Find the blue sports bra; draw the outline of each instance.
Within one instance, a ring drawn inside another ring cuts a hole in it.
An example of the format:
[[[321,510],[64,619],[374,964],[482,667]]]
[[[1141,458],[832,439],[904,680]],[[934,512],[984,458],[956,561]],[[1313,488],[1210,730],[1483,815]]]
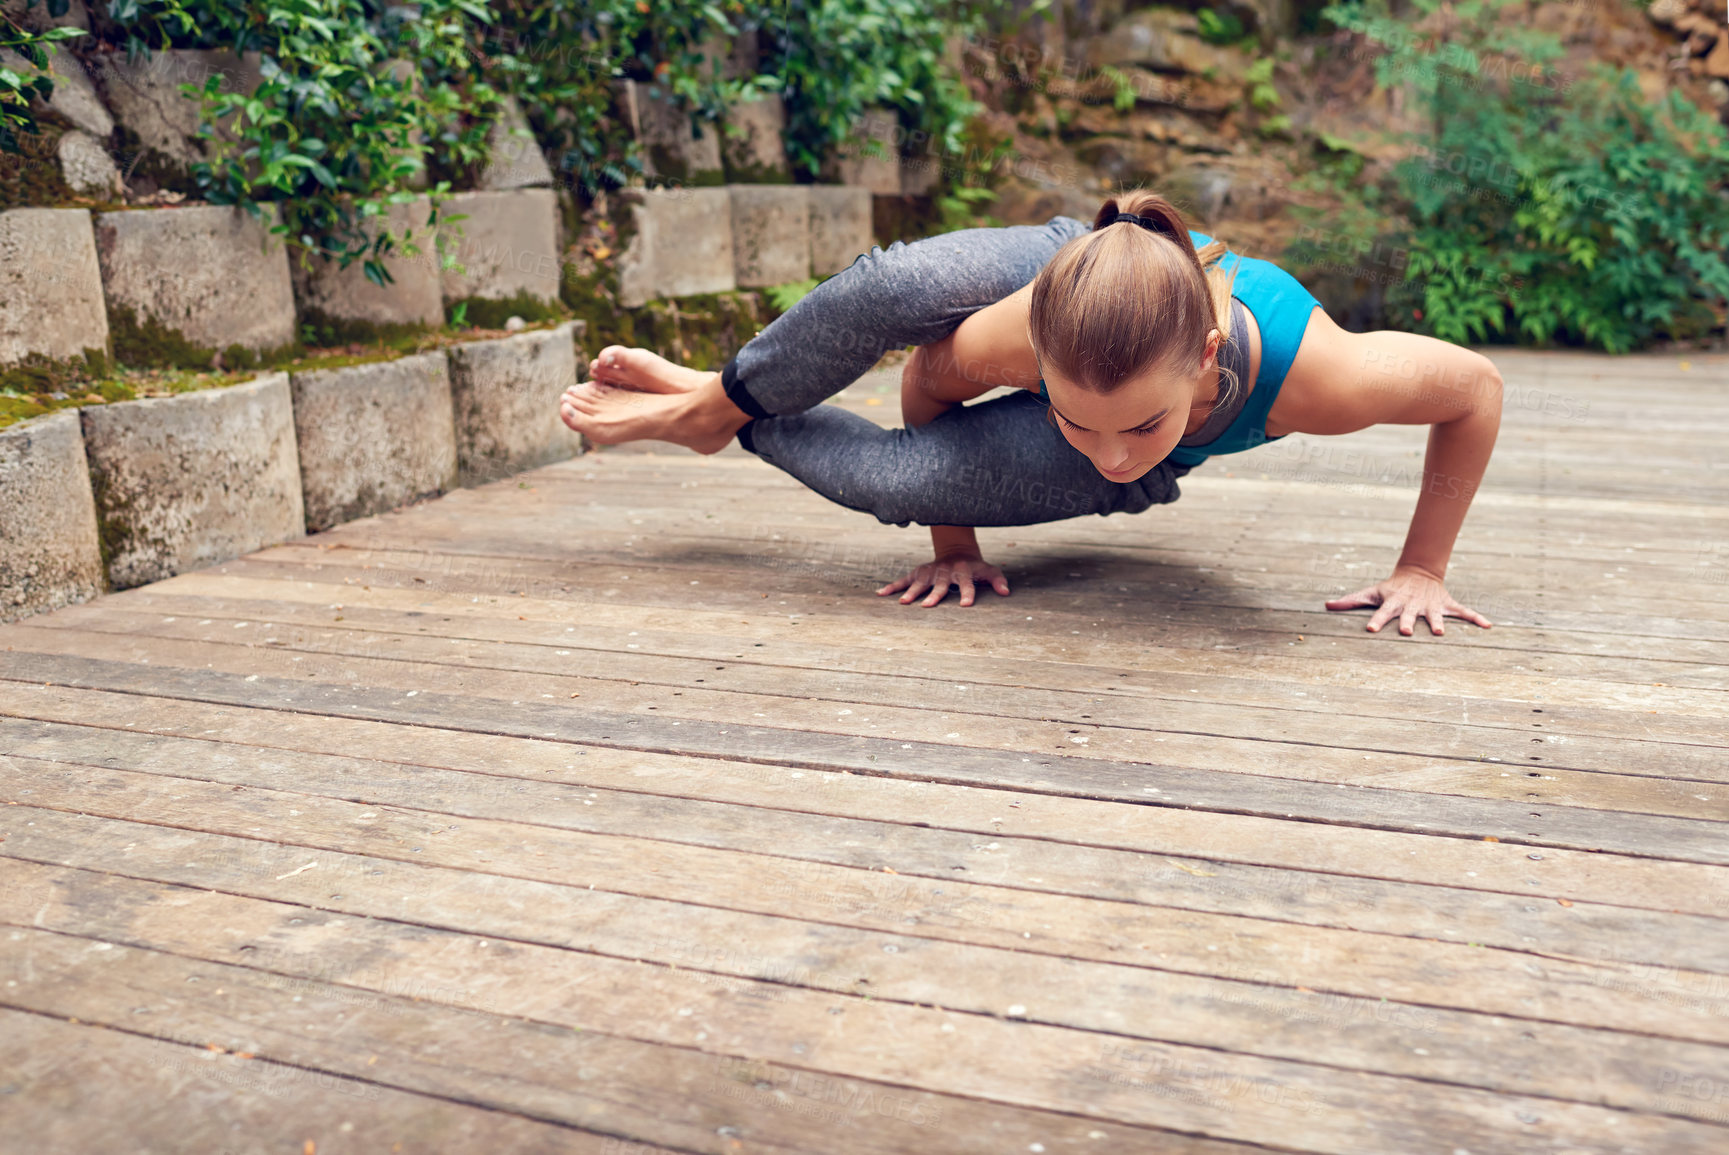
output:
[[[1195,466],[1214,455],[1246,451],[1273,439],[1265,434],[1266,419],[1293,362],[1313,309],[1322,306],[1295,278],[1271,262],[1228,253],[1221,260],[1221,266],[1236,273],[1232,288],[1233,299],[1252,313],[1260,329],[1262,356],[1253,389],[1237,416],[1217,438],[1198,446],[1178,445],[1166,458],[1176,464]],[[1197,249],[1212,241],[1210,237],[1190,230],[1190,236]],[[1244,341],[1242,356],[1246,364],[1246,338],[1238,335],[1234,308],[1232,341]],[[1039,384],[1039,398],[1049,405],[1048,395],[1042,378]]]

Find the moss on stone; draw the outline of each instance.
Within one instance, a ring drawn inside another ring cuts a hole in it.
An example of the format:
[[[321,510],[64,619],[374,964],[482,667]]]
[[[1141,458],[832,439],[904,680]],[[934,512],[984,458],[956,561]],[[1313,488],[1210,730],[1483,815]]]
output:
[[[700,369],[717,370],[777,314],[760,293],[730,292],[654,301],[635,309],[618,308],[611,271],[603,267],[589,274],[579,273],[575,265],[566,265],[560,295],[576,319],[586,323],[584,342],[591,353],[611,344],[647,347],[670,359]]]
[[[56,410],[133,399],[137,393],[130,385],[110,378],[111,369],[106,354],[100,349],[88,349],[82,359],[56,360],[34,353],[23,361],[0,370],[0,428]]]
[[[140,320],[135,310],[129,306],[109,302],[108,310],[111,341],[115,358],[120,364],[142,368],[176,367],[183,368],[210,368],[214,362],[217,349],[196,344],[179,332],[148,316]]]
[[[787,185],[795,183],[788,166],[739,163],[727,157],[724,171],[727,183],[762,185]]]
[[[31,398],[0,393],[0,429],[50,412],[52,407],[39,404]]]
[[[65,182],[58,157],[59,142],[67,129],[45,117],[39,121],[40,132],[18,134],[19,152],[0,153],[0,211],[23,207],[51,207],[72,205],[80,195]]]
[[[507,320],[514,315],[531,324],[546,321],[566,319],[566,310],[559,301],[549,302],[525,290],[519,290],[515,295],[501,299],[470,297],[449,304],[446,311],[449,317],[463,316],[465,325],[485,329],[503,329]],[[465,306],[466,312],[458,313]]]
[[[302,309],[300,329],[303,345],[321,347],[343,346],[353,344],[385,344],[393,346],[406,342],[410,343],[434,331],[436,327],[422,324],[375,322],[330,316],[315,309]]]

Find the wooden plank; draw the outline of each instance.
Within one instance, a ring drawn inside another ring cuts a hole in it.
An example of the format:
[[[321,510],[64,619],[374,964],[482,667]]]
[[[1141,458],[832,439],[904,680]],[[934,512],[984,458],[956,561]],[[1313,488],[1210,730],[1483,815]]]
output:
[[[0,945],[28,952],[31,981],[0,994],[8,1002],[110,1028],[104,1035],[152,1029],[151,1048],[177,1070],[184,1050],[197,1048],[250,1089],[262,1079],[246,1065],[261,1062],[294,1070],[315,1087],[342,1087],[356,1082],[378,1101],[402,1093],[474,1101],[494,1112],[515,1111],[568,1128],[575,1125],[611,1133],[597,1145],[577,1149],[604,1155],[655,1155],[668,1149],[719,1154],[742,1150],[823,1155],[840,1149],[885,1155],[920,1149],[934,1140],[946,1150],[980,1154],[1042,1142],[1052,1151],[1098,1151],[1098,1135],[1128,1151],[1165,1143],[1180,1155],[1229,1155],[1262,1149],[989,1104],[868,1081],[814,1079],[808,1070],[773,1062],[732,1062],[723,1056],[497,1016],[403,992],[432,992],[410,977],[392,991],[332,983],[330,965],[279,951],[276,972],[134,948],[101,949],[104,943],[32,929]],[[433,1132],[403,1150],[453,1150]],[[355,1103],[344,1099],[342,1117],[353,1120]],[[483,1143],[465,1150],[512,1150]],[[423,1110],[427,1123],[438,1122],[437,1110]],[[495,1130],[510,1139],[506,1117]],[[287,1114],[274,1105],[259,1114]]]
[[[1369,714],[1354,713],[1357,691],[1311,682],[1309,690],[1269,689],[1258,679],[1076,669],[1080,677],[1058,677],[1067,670],[991,660],[925,657],[916,672],[895,669],[887,653],[867,664],[885,668],[864,673],[846,668],[856,651],[843,651],[832,660],[801,636],[798,648],[763,647],[775,664],[737,661],[739,639],[614,629],[610,647],[592,623],[584,626],[585,645],[555,626],[531,641],[489,640],[486,633],[531,637],[534,629],[511,619],[467,619],[460,641],[407,632],[416,619],[398,615],[365,615],[344,605],[341,622],[329,621],[329,609],[254,603],[254,609],[290,609],[269,621],[200,601],[181,602],[185,618],[99,607],[39,627],[201,642],[244,653],[267,643],[273,652],[317,657],[311,669],[301,660],[295,672],[329,668],[326,659],[377,658],[462,670],[488,669],[571,679],[597,708],[630,709],[652,695],[657,710],[701,718],[704,702],[720,702],[709,716],[749,710],[755,695],[780,699],[790,691],[836,710],[856,705],[1068,724],[1093,742],[1108,742],[1128,730],[1129,753],[1144,753],[1149,733],[1162,758],[1220,770],[1716,820],[1729,819],[1729,794],[1703,785],[1729,781],[1723,748],[1568,733],[1584,702],[1549,710],[1489,698],[1439,702],[1439,696],[1379,690]],[[1482,720],[1469,724],[1440,720],[1450,713]],[[1524,735],[1507,733],[1514,718],[1531,728]],[[1599,710],[1594,729],[1615,729]],[[1288,757],[1292,744],[1303,748],[1302,762]],[[643,694],[624,691],[639,684],[655,688]],[[1349,732],[1340,732],[1339,717],[1351,717]]]
[[[1101,637],[1103,621],[1116,607],[1099,607],[1100,617],[1039,617],[1016,638],[997,641],[986,631],[953,627],[934,631],[890,618],[867,635],[831,601],[800,598],[790,618],[777,601],[724,611],[662,608],[556,591],[506,591],[478,586],[472,591],[440,591],[419,583],[390,587],[387,576],[363,572],[292,581],[189,575],[141,599],[112,599],[44,617],[42,627],[126,628],[178,637],[207,617],[262,623],[299,624],[338,634],[360,628],[352,611],[371,610],[393,630],[479,638],[469,628],[429,631],[426,624],[446,619],[487,626],[498,641],[532,637],[513,623],[526,620],[561,626],[537,637],[617,651],[643,648],[624,636],[628,630],[660,630],[664,639],[690,638],[682,652],[700,659],[738,658],[738,642],[788,636],[796,628],[800,650],[775,655],[776,664],[826,672],[852,670],[1025,687],[1108,690],[1142,696],[1200,693],[1199,701],[1274,702],[1284,709],[1309,709],[1421,720],[1458,721],[1455,699],[1465,698],[1485,723],[1543,728],[1552,722],[1583,734],[1606,729],[1602,717],[1655,710],[1664,717],[1712,720],[1680,734],[1721,746],[1722,721],[1729,719],[1729,696],[1721,688],[1722,667],[1699,666],[1697,687],[1674,684],[1672,661],[1659,682],[1638,684],[1624,673],[1607,679],[1598,672],[1622,663],[1594,658],[1591,677],[1564,677],[1542,665],[1490,671],[1436,664],[1408,665],[1384,648],[1378,653],[1374,698],[1362,695],[1362,646],[1338,654],[1325,647],[1335,640],[1318,638],[1298,656],[1273,649],[1242,653],[1211,646],[1160,644],[1160,639],[1137,637],[1132,652],[1124,653],[1121,622]],[[1335,696],[1311,704],[1262,685],[1291,682]],[[930,659],[912,671],[885,651],[915,642]],[[1548,701],[1550,718],[1532,719],[1530,703]],[[225,644],[248,644],[254,636],[227,634]],[[575,613],[584,620],[581,632],[563,627]],[[180,619],[177,630],[165,630],[165,617]]]
[[[825,711],[818,717],[800,699],[762,700],[779,714],[783,728],[700,719],[668,719],[569,705],[569,681],[542,675],[527,683],[494,671],[467,673],[371,659],[347,659],[331,674],[396,683],[394,688],[302,681],[244,670],[290,669],[289,656],[245,650],[233,664],[213,648],[201,656],[226,659],[229,671],[191,669],[19,651],[9,654],[7,677],[304,712],[422,724],[525,737],[555,737],[579,743],[870,773],[907,773],[934,781],[1010,783],[1073,796],[1114,798],[1152,804],[1476,838],[1492,836],[1504,842],[1616,852],[1677,861],[1729,864],[1722,823],[1662,816],[1603,812],[1545,804],[1537,811],[1522,803],[1193,770],[1186,767],[1056,755],[1024,756],[1019,764],[992,749],[922,740],[900,741],[848,733]],[[44,646],[64,646],[71,632],[14,628],[12,637],[39,636]],[[988,734],[980,724],[972,743],[1018,749],[999,735],[1005,724],[995,720]],[[537,694],[548,702],[498,697],[512,693]],[[102,649],[138,652],[105,639]],[[924,724],[923,733],[940,738],[938,727]],[[147,647],[160,657],[166,646]]]
[[[111,1028],[0,1007],[0,1084],[6,1097],[4,1146],[11,1152],[156,1152],[315,1151],[323,1155],[439,1150],[508,1151],[531,1155],[611,1155],[619,1150],[619,1140],[426,1095],[407,1093],[367,1080],[133,1034],[138,1019],[116,1019]]]
[[[1050,842],[1142,853],[1147,859],[1097,864],[1097,868],[1138,880],[1118,897],[1142,903],[1392,934],[1417,934],[1546,954],[1729,972],[1729,941],[1718,918],[1729,915],[1729,887],[1721,868],[1567,851],[1545,851],[1539,868],[1516,846],[1041,795],[1004,800],[1002,790],[615,750],[578,750],[557,742],[432,730],[405,755],[403,731],[390,725],[50,688],[34,693],[61,703],[54,713],[85,726],[6,731],[2,750],[47,761],[95,761],[141,771],[183,774],[196,765],[210,781],[247,771],[260,783],[346,797],[356,788],[387,789],[408,765],[421,783],[429,770],[465,771],[457,801],[418,790],[412,801],[490,814],[489,799],[507,796],[518,805],[536,782],[575,786],[608,817],[620,795],[707,799],[810,815],[911,825],[993,838],[1012,855]],[[998,881],[1023,887],[1050,883],[1043,861],[997,874]],[[842,858],[868,868],[887,864],[883,857]],[[834,860],[833,845],[810,853],[813,861]],[[340,792],[316,788],[333,776],[345,785]],[[86,729],[99,720],[123,732]],[[314,761],[294,758],[296,751],[323,755]],[[1089,865],[1075,872],[1084,888]]]
[[[322,960],[356,978],[358,990],[400,978],[485,999],[493,1012],[565,1029],[595,1030],[758,1062],[794,1063],[822,1077],[873,1078],[901,1086],[912,1076],[940,1091],[1112,1121],[1159,1126],[1226,1139],[1275,1134],[1300,1149],[1381,1155],[1419,1120],[1430,1141],[1482,1147],[1514,1138],[1527,1148],[1545,1144],[1582,1152],[1624,1152],[1628,1146],[1690,1155],[1719,1149],[1727,1130],[1703,1123],[1534,1097],[1514,1096],[1162,1044],[1135,1043],[1131,1059],[1116,1038],[1023,1020],[971,1015],[783,987],[771,1001],[714,985],[697,986],[655,968],[540,947],[380,922],[309,916],[305,908],[200,892],[174,910],[159,902],[139,911],[145,925],[167,926],[230,957],[240,945],[269,945],[275,965],[296,957]],[[20,932],[50,973],[83,969],[82,983],[62,979],[50,989],[57,1002],[101,999],[120,965],[185,964],[174,955],[139,959],[142,949],[90,951],[88,941],[31,929]],[[109,996],[96,1021],[116,1016],[118,1001]],[[10,997],[22,999],[48,985],[38,982]]]
[[[139,918],[136,912],[173,908],[183,893],[157,873],[185,874],[188,857],[228,867],[198,871],[200,888],[289,903],[295,889],[313,900],[299,908],[301,918],[329,918],[329,911],[464,932],[494,944],[527,943],[645,961],[699,985],[761,980],[989,1016],[1018,1004],[1041,1005],[1058,985],[1073,995],[1038,1016],[1065,1026],[1414,1077],[1461,1085],[1711,1120],[1708,1103],[1679,1107],[1656,1081],[1630,1073],[1668,1068],[1707,1071],[1729,1068],[1725,1048],[1361,999],[1329,998],[1277,986],[1164,974],[951,944],[498,878],[464,879],[436,869],[320,852],[319,868],[340,877],[341,899],[334,903],[308,882],[271,885],[270,877],[294,870],[295,849],[252,843],[241,871],[221,839],[198,839],[127,825],[126,878],[52,866],[11,864],[9,884],[23,896],[8,903],[42,929],[204,957],[221,949],[160,918]],[[339,957],[321,959],[323,976],[346,985],[381,986],[385,978]],[[241,961],[268,970],[303,969],[308,960],[280,959],[276,950],[241,946]],[[101,913],[93,917],[73,898],[99,893]],[[394,865],[395,884],[371,881]],[[443,1001],[471,999],[471,992],[451,991]]]
[[[1729,1011],[1729,984],[1720,976],[1681,974],[1673,985],[1692,994],[1682,1009],[1639,968],[1550,957],[1537,964],[1524,952],[1190,913],[1116,961],[1159,954],[1168,969],[1232,977],[1232,967],[1274,983],[1355,997],[1486,1012],[1578,1026],[1624,1030],[1707,1043],[1729,1043],[1729,1026],[1715,1019]],[[702,904],[748,910],[730,892],[740,874],[790,866],[782,856],[742,850],[715,851],[678,842],[612,837],[552,826],[467,817],[466,823],[444,823],[441,815],[346,801],[85,767],[70,770],[32,766],[30,794],[14,779],[12,802],[245,837],[293,818],[294,841],[310,850],[357,851],[412,861],[450,862],[450,846],[480,841],[494,848],[463,863],[481,874],[501,851],[514,861],[503,873],[518,873],[529,862],[543,880],[576,881],[539,858],[617,854],[627,862],[659,861],[687,872],[704,865],[715,874],[698,899]],[[1039,928],[1047,942],[1044,952],[1086,958],[1082,944],[1064,941],[1051,923],[1024,917],[1021,894],[976,894],[971,888],[994,882],[988,873],[970,870],[968,884],[947,883],[955,908],[977,898],[1015,926]],[[898,873],[942,880],[951,854],[921,857],[912,838],[903,838],[892,857],[910,868]],[[642,870],[614,868],[615,885],[631,890]],[[1031,949],[1011,933],[978,944]],[[856,878],[858,868],[822,864],[820,873]],[[384,830],[402,835],[401,845],[384,845]],[[81,778],[91,784],[81,796],[76,785]],[[944,839],[914,831],[936,844]],[[994,848],[978,846],[987,860]]]
[[[1290,511],[1270,506],[1236,527],[1211,517],[1207,535],[1185,552],[1165,543],[1154,552],[1137,549],[1138,542],[1066,522],[1013,529],[1015,541],[1082,558],[1106,549],[1116,556],[1090,558],[1102,581],[1144,579],[1153,561],[1186,574],[1218,568],[1214,584],[1268,597],[1291,589],[1293,577],[1366,585],[1384,576],[1398,553],[1405,529],[1391,520],[1382,528],[1319,525],[1295,512],[1308,507],[1292,495]],[[559,540],[582,539],[586,551],[676,554],[699,544],[716,553],[736,552],[741,538],[754,543],[810,530],[822,520],[739,512],[760,507],[742,490],[732,495],[708,494],[702,504],[662,509],[637,505],[612,507],[550,502],[542,509],[497,508],[440,510],[416,517],[412,532],[418,537],[446,519],[460,519],[471,550],[520,549],[532,526],[558,527],[545,546],[527,551],[555,557]],[[1713,575],[1702,567],[1700,557],[1708,542],[1694,530],[1676,544],[1692,554],[1670,566],[1639,564],[1640,574],[1622,573],[1631,557],[1574,561],[1559,550],[1537,549],[1540,566],[1533,568],[1529,518],[1509,525],[1502,550],[1481,549],[1471,528],[1461,538],[1451,576],[1471,589],[1492,589],[1492,596],[1528,608],[1544,586],[1568,591],[1568,610],[1621,613],[1639,575],[1664,582],[1673,601],[1690,616],[1722,625],[1724,616]],[[872,541],[875,553],[892,568],[918,560],[927,547],[916,539],[900,535],[898,548],[888,546],[883,529],[851,530],[844,510],[836,510],[844,543]],[[1360,572],[1335,557],[1341,536],[1351,538]],[[648,547],[635,539],[643,524],[655,527],[656,540]],[[363,539],[383,543],[402,538],[369,528]],[[1277,536],[1261,531],[1264,519],[1287,525]],[[731,517],[709,513],[709,508],[733,509]],[[1554,532],[1544,525],[1540,547]],[[1254,558],[1253,563],[1229,563],[1232,558]]]
[[[1348,622],[1350,618],[1323,610],[1319,595],[1336,596],[1386,576],[1380,572],[1359,575],[1329,570],[1323,558],[1314,559],[1305,573],[1249,587],[1203,576],[1217,567],[1218,545],[1209,556],[1212,566],[1176,565],[1167,580],[1161,580],[1152,562],[1119,561],[1108,581],[1139,584],[1162,605],[1299,615],[1309,622]],[[1562,598],[1550,609],[1545,591],[1510,592],[1486,585],[1467,565],[1455,565],[1450,572],[1452,587],[1491,609],[1498,629],[1522,625],[1593,634],[1701,638],[1719,644],[1729,639],[1711,598],[1714,589],[1702,587],[1706,601],[1686,602],[1688,631],[1682,631],[1675,616],[1632,612],[1623,592],[1607,603],[1584,606]],[[367,527],[366,534],[328,535],[381,548],[436,547],[439,551],[501,556],[516,554],[570,565],[570,550],[556,544],[536,546],[524,540],[535,528],[546,534],[546,519],[536,519],[509,532],[456,524],[443,532],[430,525]],[[699,562],[713,566],[750,567],[753,558],[776,553],[753,537],[759,527],[746,525],[733,534],[695,540],[668,540],[664,531],[652,548],[627,542],[609,551],[574,527],[549,535],[554,543],[580,535],[585,541],[583,559],[660,565]],[[1001,551],[988,541],[987,552],[1016,573],[1022,593],[1042,587],[1041,568],[1061,575],[1074,569],[1075,560],[1101,567],[1109,558],[1100,551],[1127,547],[1094,542],[1068,546],[1041,542],[1037,534],[1015,530],[1020,550]],[[837,554],[880,559],[858,576],[863,585],[893,577],[924,558],[928,546],[903,538],[904,544],[886,545],[880,533],[829,529],[814,517],[810,524],[786,534],[823,535]],[[1025,554],[1054,550],[1048,563]],[[1337,535],[1326,540],[1327,552],[1337,552]],[[1323,628],[1307,625],[1303,633]]]
[[[222,575],[190,574],[114,596],[116,601],[153,604],[182,590],[245,600],[244,586],[224,592],[220,584],[202,584],[217,579],[341,582],[438,594],[529,595],[596,606],[615,605],[653,611],[661,608],[653,585],[630,587],[630,575],[642,576],[645,566],[639,561],[624,566],[586,557],[584,588],[619,591],[603,601],[575,592],[569,564],[488,554],[305,545],[277,547],[224,565]],[[1335,646],[1346,646],[1350,659],[1445,669],[1508,671],[1544,668],[1612,681],[1685,683],[1666,676],[1696,663],[1719,667],[1729,662],[1729,644],[1695,639],[1680,641],[1597,637],[1586,641],[1514,624],[1472,638],[1467,646],[1375,649],[1376,639],[1357,631],[1316,636]],[[677,572],[702,575],[704,606],[687,608],[694,615],[734,616],[762,593],[738,587],[741,572],[758,573],[758,585],[771,581],[776,606],[784,600],[801,610],[835,604],[835,599],[812,595],[802,578],[857,571],[856,559],[843,550],[824,547],[817,557],[742,557],[730,568],[677,565]],[[1179,628],[1158,617],[1137,620],[1143,638],[1158,645],[1234,652],[1259,646],[1292,644],[1301,627],[1247,626],[1229,622],[1187,621]],[[1081,625],[1122,606],[1122,594],[1140,590],[1144,582],[1108,591],[1073,590],[1061,611],[1036,614],[1034,624],[995,637],[1011,649],[1024,637],[1042,637],[1070,622]],[[969,634],[963,623],[948,623],[939,635]],[[1577,673],[1556,662],[1574,661]],[[849,596],[846,605],[868,604]],[[906,615],[907,628],[921,619]]]

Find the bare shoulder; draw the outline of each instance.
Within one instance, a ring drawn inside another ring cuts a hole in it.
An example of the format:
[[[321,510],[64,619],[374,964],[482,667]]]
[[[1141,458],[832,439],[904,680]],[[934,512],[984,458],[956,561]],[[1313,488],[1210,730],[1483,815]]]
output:
[[[950,353],[969,379],[996,386],[1006,386],[1037,390],[1040,371],[1028,335],[1031,289],[1030,285],[970,315],[948,339]]]
[[[1295,358],[1268,418],[1267,431],[1271,436],[1291,432],[1338,435],[1380,424],[1433,424],[1453,420],[1465,412],[1481,410],[1492,403],[1498,413],[1501,381],[1493,362],[1478,352],[1431,337],[1389,330],[1355,333],[1340,328],[1322,308],[1313,309]]]

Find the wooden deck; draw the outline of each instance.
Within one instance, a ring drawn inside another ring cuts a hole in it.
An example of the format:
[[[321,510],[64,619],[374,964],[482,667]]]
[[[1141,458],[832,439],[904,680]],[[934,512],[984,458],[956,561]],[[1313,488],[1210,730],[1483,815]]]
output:
[[[1509,354],[1502,444],[1456,553],[1450,587],[1498,624],[1406,640],[1320,603],[1385,576],[1413,507],[1424,429],[1285,440],[1195,471],[1172,507],[984,535],[1016,589],[966,610],[904,608],[869,591],[923,555],[924,535],[834,508],[751,456],[608,451],[0,630],[0,1149],[11,1152],[1056,1153],[1724,1153],[1729,1139],[1729,359]],[[887,417],[892,383],[867,377],[844,403]]]

